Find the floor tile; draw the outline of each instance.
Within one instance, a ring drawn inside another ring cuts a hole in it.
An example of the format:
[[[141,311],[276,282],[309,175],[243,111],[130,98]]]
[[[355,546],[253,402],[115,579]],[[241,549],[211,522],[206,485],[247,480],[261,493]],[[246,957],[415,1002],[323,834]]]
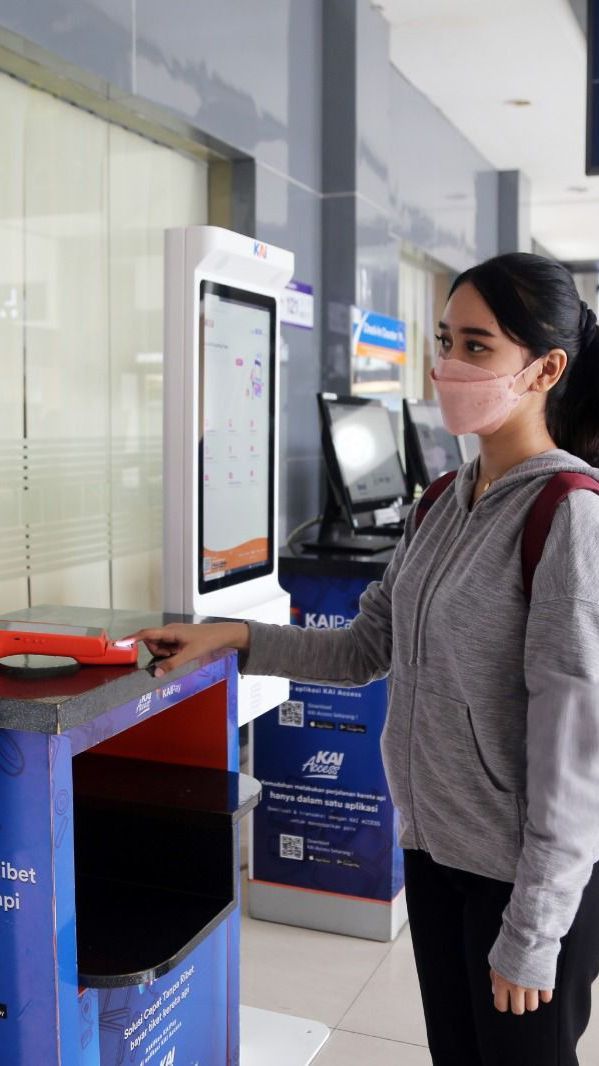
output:
[[[320,1052],[313,1061],[313,1066],[431,1066],[432,1061],[427,1048],[337,1030],[331,1036]]]
[[[241,936],[241,1002],[245,1005],[307,1017],[335,1027],[391,948],[388,944],[320,932],[256,920],[243,916]]]
[[[426,1046],[427,1042],[425,1025],[409,929],[406,924],[400,933],[391,950],[382,961],[357,998],[340,1021],[339,1028],[357,1033]]]

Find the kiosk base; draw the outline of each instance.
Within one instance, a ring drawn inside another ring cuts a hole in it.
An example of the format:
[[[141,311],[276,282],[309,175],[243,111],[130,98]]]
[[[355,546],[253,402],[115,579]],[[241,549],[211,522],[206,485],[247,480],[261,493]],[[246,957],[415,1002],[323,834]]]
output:
[[[390,796],[381,757],[380,739],[387,713],[387,685],[381,680],[360,688],[292,681],[290,700],[255,721],[250,735],[250,762],[254,776],[263,783],[263,802],[257,809],[250,828],[248,902],[250,917],[383,942],[393,941],[406,919],[402,852],[399,843],[399,816]],[[353,558],[349,565],[344,558],[281,557],[281,577],[291,595],[293,621],[306,627],[331,629],[346,626],[359,610],[359,599],[369,581],[381,578],[387,560]]]
[[[283,1063],[287,1066],[308,1066],[314,1059],[330,1035],[330,1031],[324,1024],[306,1019],[248,1007],[241,1006],[240,1020],[241,1030],[241,1045],[240,1066],[279,1066]]]
[[[313,891],[288,886],[249,881],[249,907],[252,918],[342,935],[346,935],[384,942],[394,940],[407,920],[407,907],[403,888],[390,903],[349,897],[332,893]]]

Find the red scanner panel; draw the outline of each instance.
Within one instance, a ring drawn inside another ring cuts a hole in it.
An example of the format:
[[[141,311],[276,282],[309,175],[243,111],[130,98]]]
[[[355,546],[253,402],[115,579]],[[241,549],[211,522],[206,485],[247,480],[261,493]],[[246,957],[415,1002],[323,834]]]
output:
[[[51,623],[8,620],[0,622],[0,659],[16,655],[36,655],[69,657],[82,664],[91,665],[132,665],[137,663],[138,651],[136,642],[112,640],[105,630],[61,625]]]

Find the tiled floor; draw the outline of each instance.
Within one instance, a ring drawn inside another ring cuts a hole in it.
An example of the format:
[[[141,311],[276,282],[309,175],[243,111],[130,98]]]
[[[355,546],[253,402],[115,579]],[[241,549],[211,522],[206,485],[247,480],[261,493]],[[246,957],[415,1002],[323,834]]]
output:
[[[404,927],[396,941],[391,945],[257,921],[249,918],[244,905],[241,946],[242,1002],[246,1005],[300,1016],[325,1023],[333,1032],[314,1062],[314,1066],[431,1066],[408,925]],[[599,1062],[599,988],[596,983],[595,1007],[590,1025],[579,1046],[579,1066],[596,1066]]]

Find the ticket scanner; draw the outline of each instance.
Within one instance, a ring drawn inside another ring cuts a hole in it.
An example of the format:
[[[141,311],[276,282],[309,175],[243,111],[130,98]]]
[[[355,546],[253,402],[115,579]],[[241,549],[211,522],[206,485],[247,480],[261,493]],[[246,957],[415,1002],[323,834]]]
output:
[[[164,607],[167,612],[192,614],[198,621],[213,618],[253,619],[270,623],[288,624],[290,616],[290,596],[280,588],[278,578],[278,445],[279,295],[293,275],[294,256],[289,252],[218,227],[197,226],[167,230],[165,251],[164,450]],[[239,724],[243,724],[288,698],[288,682],[278,678],[244,677],[239,678]]]

